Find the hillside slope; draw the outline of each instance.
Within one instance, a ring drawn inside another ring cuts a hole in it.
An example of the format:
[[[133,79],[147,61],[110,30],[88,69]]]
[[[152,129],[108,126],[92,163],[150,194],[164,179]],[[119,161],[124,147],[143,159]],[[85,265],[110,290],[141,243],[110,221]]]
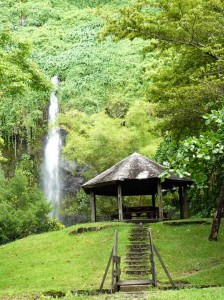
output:
[[[0,279],[0,297],[4,298],[8,295],[15,297],[22,295],[38,295],[44,292],[55,291],[65,292],[77,290],[83,290],[87,291],[99,289],[100,284],[109,256],[112,247],[114,230],[118,228],[119,236],[119,251],[122,261],[121,269],[125,270],[123,263],[125,255],[125,248],[128,243],[129,232],[132,225],[121,223],[97,223],[95,224],[88,224],[84,226],[112,226],[98,231],[94,231],[77,234],[69,234],[69,233],[84,225],[77,225],[61,231],[53,232],[29,237],[0,247],[1,262]],[[206,240],[211,225],[201,224],[189,224],[173,226],[162,223],[151,224],[154,242],[164,261],[173,279],[178,286],[195,286],[224,285],[223,271],[224,267],[223,263],[224,259],[223,248],[224,244],[223,231],[223,227],[221,227],[220,238],[219,242],[214,243]],[[156,261],[158,276],[159,287],[170,285],[158,261]],[[105,288],[109,288],[109,277],[108,279]]]
[[[38,294],[42,292],[53,291],[90,290],[99,288],[108,259],[112,248],[113,242],[114,230],[119,227],[119,238],[120,242],[119,247],[120,254],[124,256],[124,249],[127,241],[130,225],[119,225],[115,223],[111,227],[94,232],[87,232],[80,234],[69,234],[80,226],[70,227],[65,230],[32,236],[17,241],[0,247],[1,264],[0,279],[0,297],[8,295],[15,295],[35,293]],[[98,227],[106,224],[91,224]],[[86,228],[91,225],[85,225]]]
[[[2,25],[8,24],[21,37],[29,39],[33,46],[33,58],[48,75],[49,77],[58,74],[62,82],[60,90],[60,96],[61,106],[63,110],[74,108],[90,113],[97,112],[102,109],[105,104],[116,99],[122,99],[123,102],[131,102],[136,99],[144,98],[144,65],[143,67],[144,56],[141,51],[146,42],[139,40],[131,42],[127,40],[116,43],[109,38],[101,42],[98,39],[100,30],[104,22],[102,16],[114,9],[131,2],[129,1],[107,1],[51,1],[47,0],[34,2],[30,0],[22,3],[16,3],[12,1],[1,3],[4,13],[1,21]],[[25,26],[20,25],[21,16],[25,16]]]
[[[160,140],[160,132],[154,128],[158,121],[155,115],[155,108],[146,99],[146,92],[149,79],[146,75],[147,63],[155,60],[153,53],[148,53],[143,50],[149,43],[141,39],[114,41],[109,36],[101,41],[100,36],[102,28],[105,23],[105,16],[112,14],[114,10],[130,3],[132,1],[102,0],[52,1],[48,0],[38,1],[27,0],[22,2],[6,1],[0,1],[2,16],[0,23],[0,28],[8,27],[18,39],[24,39],[31,43],[31,60],[36,62],[49,79],[56,74],[59,76],[60,82],[58,93],[60,111],[66,118],[62,125],[68,132],[67,138],[76,144],[83,138],[88,140],[82,145],[84,158],[79,156],[80,150],[68,157],[89,168],[93,166],[92,160],[88,161],[88,154],[95,157],[99,150],[89,146],[87,142],[92,139],[86,133],[85,125],[90,129],[95,127],[97,133],[101,132],[108,137],[112,133],[111,142],[102,135],[103,143],[109,145],[109,151],[100,145],[101,152],[98,157],[108,158],[108,151],[112,152],[117,138],[122,141],[118,158],[122,158],[136,151],[148,156],[153,155]],[[39,125],[35,127],[37,138],[30,143],[28,151],[37,157],[37,166],[41,163],[41,151],[43,147],[43,136],[46,131],[48,101],[45,93],[45,100],[42,104],[37,96],[32,94],[25,97],[23,102],[38,103],[41,107],[38,115]],[[73,116],[77,111],[86,113],[85,118],[88,123]],[[25,120],[37,114],[31,107]],[[9,153],[13,157],[14,151],[19,153],[20,143]],[[16,115],[17,111],[14,107],[9,107],[10,114]],[[9,114],[2,106],[0,110],[2,115]],[[76,122],[80,131],[72,127],[72,122]],[[125,130],[125,134],[120,138],[119,133]],[[101,136],[96,136],[93,141],[100,140]],[[11,145],[6,139],[5,143],[10,149]],[[24,25],[21,24],[21,18],[24,18]],[[117,153],[110,156],[113,157],[117,158]],[[8,135],[13,138],[13,131]],[[16,155],[18,161],[20,155]],[[104,164],[103,169],[108,167]],[[12,159],[10,156],[9,163]]]

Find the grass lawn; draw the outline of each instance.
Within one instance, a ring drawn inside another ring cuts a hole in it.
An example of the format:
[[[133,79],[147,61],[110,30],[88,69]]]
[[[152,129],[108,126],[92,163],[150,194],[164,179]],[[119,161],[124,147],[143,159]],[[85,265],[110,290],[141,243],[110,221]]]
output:
[[[94,289],[99,289],[100,284],[113,244],[113,237],[115,228],[119,228],[119,250],[121,255],[124,255],[125,247],[128,240],[128,233],[131,225],[114,223],[112,227],[92,232],[87,232],[73,235],[68,233],[81,226],[74,226],[60,231],[42,234],[25,238],[0,247],[1,266],[0,269],[0,298],[4,298],[3,296],[10,295],[14,296],[32,293],[39,293],[49,291],[91,290]],[[93,226],[102,226],[101,222]]]
[[[79,290],[89,291],[98,289],[109,257],[113,242],[114,230],[118,228],[119,234],[119,254],[124,258],[129,233],[132,225],[121,223],[98,223],[94,224],[78,225],[60,231],[31,236],[0,247],[1,266],[0,271],[0,299],[31,299],[44,292],[53,291],[60,291],[65,292]],[[174,281],[180,286],[199,286],[219,285],[224,286],[224,232],[222,223],[218,242],[209,242],[207,238],[210,230],[210,225],[198,224],[187,224],[179,226],[168,225],[164,222],[151,225],[154,243],[159,251]],[[150,291],[146,299],[211,299],[211,294],[218,299],[223,295],[224,288],[212,288],[208,289],[187,289],[176,291]],[[100,226],[108,224],[112,226],[98,231],[92,231],[79,234],[68,234],[82,226]],[[158,261],[156,261],[157,273],[159,288],[168,285],[168,281]],[[63,299],[78,299],[82,300],[95,299],[105,299],[106,295],[98,296],[76,296],[72,295]],[[109,279],[106,285],[109,289]]]
[[[223,300],[224,298],[224,287],[219,287],[219,288],[189,289],[177,290],[161,291],[157,291],[147,292],[142,295],[142,300],[174,300],[172,299],[179,300],[210,300],[214,298],[217,300]],[[98,296],[76,296],[68,295],[64,298],[61,299],[66,300],[126,300],[124,299],[130,300],[131,298],[122,293],[121,293],[110,296],[104,296],[106,295]],[[138,298],[133,298],[136,299]]]
[[[164,222],[151,225],[154,243],[163,259],[173,279],[181,284],[202,285],[224,285],[224,229],[222,224],[217,242],[208,241],[208,236],[211,228],[211,224],[194,224],[174,226],[168,225],[169,223]],[[168,280],[167,279],[158,261],[157,262],[158,280],[163,282]]]

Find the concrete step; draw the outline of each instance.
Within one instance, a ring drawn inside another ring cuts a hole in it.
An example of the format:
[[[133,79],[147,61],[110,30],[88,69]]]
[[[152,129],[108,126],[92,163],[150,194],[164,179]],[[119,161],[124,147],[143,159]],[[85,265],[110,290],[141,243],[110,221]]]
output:
[[[148,264],[150,263],[150,259],[149,255],[147,256],[142,257],[136,256],[132,255],[134,256],[130,256],[126,258],[129,259],[126,261],[138,261],[138,264]],[[139,259],[136,259],[137,258]]]
[[[139,256],[134,256],[130,257],[131,256],[127,257],[125,261],[126,265],[147,265],[151,264],[150,261],[150,257],[148,256],[141,257]]]
[[[131,234],[143,234],[141,235],[146,234],[148,235],[148,230],[147,229],[143,229],[137,228],[139,229],[133,229],[131,232]]]
[[[151,285],[151,281],[149,280],[129,280],[125,281],[119,281],[118,284],[120,291],[130,292],[133,291],[140,291],[147,290],[150,285]]]
[[[138,242],[139,244],[139,242],[147,244],[148,243],[149,243],[148,239],[143,236],[139,236],[135,235],[137,236],[130,236],[129,240],[131,244],[132,243],[133,245],[133,242],[136,243]]]
[[[148,232],[147,231],[145,232],[141,232],[135,231],[137,232],[132,232],[131,231],[130,236],[134,236],[139,235],[141,237],[148,237]]]
[[[129,249],[129,251],[127,251],[128,256],[129,254],[133,254],[136,255],[134,254],[138,255],[149,254],[149,249],[145,250],[146,249],[139,250],[135,249],[131,250],[133,249]]]
[[[139,261],[141,260],[145,262],[146,261],[149,259],[149,253],[142,255],[144,254],[138,254],[140,253],[136,254],[130,253],[128,254],[127,252],[126,256],[125,261]]]
[[[141,235],[135,234],[137,235],[132,235],[130,236],[130,240],[131,240],[146,241],[147,239],[147,237],[143,235]]]
[[[130,244],[135,245],[135,244],[139,244],[140,243],[145,245],[149,245],[149,241],[144,239],[140,240],[139,241],[136,237],[136,239],[129,239]]]
[[[147,248],[148,250],[148,244],[146,243],[133,243],[126,246],[129,248],[138,248],[142,249],[143,248]]]
[[[137,229],[133,229],[131,232],[131,234],[136,233],[141,233],[139,234],[144,233],[148,233],[148,230],[144,228],[135,228]]]
[[[151,269],[148,264],[148,267],[147,265],[143,265],[137,264],[139,265],[135,264],[137,265],[127,265],[125,269],[126,270],[130,270],[128,271],[134,270],[132,271],[138,270],[147,271],[151,272]]]
[[[143,254],[139,253],[134,254],[136,253],[130,253],[126,255],[126,258],[129,260],[141,260],[145,262],[145,261],[150,260],[150,256],[149,253],[141,253]]]
[[[129,250],[128,251],[129,253],[134,252],[139,252],[140,253],[145,252],[149,252],[149,247],[141,247],[143,248],[137,247],[131,247],[127,249]]]
[[[128,275],[137,275],[141,276],[140,275],[142,276],[151,274],[151,271],[149,270],[131,270],[127,269],[129,270],[125,270],[125,273]]]
[[[142,248],[140,247],[145,247],[149,245],[149,244],[148,240],[141,240],[135,239],[137,240],[130,241],[130,244],[126,246],[128,247],[135,246],[133,247],[138,247]]]
[[[121,292],[125,292],[138,291],[147,291],[149,288],[149,286],[135,285],[131,286],[122,286],[120,289]],[[140,297],[138,298],[142,300],[144,298]],[[135,298],[129,298],[133,300]]]
[[[150,265],[150,261],[148,257],[145,259],[136,258],[134,257],[135,258],[130,259],[132,258],[128,258],[124,261],[126,265]]]
[[[124,222],[129,223],[139,224],[139,225],[144,223],[151,224],[149,223],[154,223],[162,221],[161,219],[132,219],[128,220],[124,220]]]
[[[150,249],[149,245],[145,244],[145,246],[143,246],[139,247],[138,245],[136,246],[137,245],[128,246],[127,249],[129,252],[132,251],[136,252],[139,251],[139,252],[146,251],[146,252],[150,251]]]

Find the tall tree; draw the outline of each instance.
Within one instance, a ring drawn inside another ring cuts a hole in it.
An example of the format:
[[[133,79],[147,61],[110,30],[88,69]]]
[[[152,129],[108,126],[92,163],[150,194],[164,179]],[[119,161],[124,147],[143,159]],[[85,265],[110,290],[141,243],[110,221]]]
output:
[[[224,56],[223,36],[224,6],[223,1],[217,0],[213,1],[193,0],[163,0],[159,1],[143,0],[139,0],[135,4],[118,11],[111,16],[107,16],[107,22],[101,36],[112,35],[116,39],[120,39],[127,38],[131,39],[138,38],[149,40],[149,45],[147,51],[156,50],[157,62],[153,63],[149,63],[146,75],[148,76],[148,99],[159,103],[159,114],[164,117],[163,130],[171,130],[178,137],[184,134],[188,135],[193,132],[196,133],[203,127],[202,116],[213,109],[218,109],[222,104],[223,93],[224,89],[223,78]]]
[[[186,141],[180,147],[178,153],[173,154],[172,163],[177,163],[179,175],[185,170],[195,176],[195,180],[204,184],[209,182],[208,178],[215,175],[216,184],[223,180],[223,171],[217,173],[217,168],[222,171],[223,165],[223,135],[221,131],[213,128],[207,129],[205,125],[212,121],[217,124],[223,124],[222,113],[224,90],[224,38],[223,33],[224,25],[224,2],[220,0],[154,0],[139,0],[133,5],[126,7],[107,17],[107,22],[101,36],[111,35],[117,40],[125,38],[141,38],[149,41],[148,52],[153,50],[158,59],[156,63],[149,63],[146,75],[148,75],[148,100],[158,102],[158,114],[163,117],[162,129],[167,130],[177,140],[181,139]],[[223,205],[223,188],[219,185],[220,194],[218,209],[216,214],[210,239],[216,239]],[[209,113],[206,123],[202,120],[205,113]]]
[[[217,240],[217,237],[221,221],[221,217],[224,210],[224,174],[223,170],[224,160],[224,108],[220,109],[204,116],[206,128],[208,129],[197,136],[190,137],[179,144],[179,148],[175,151],[170,151],[166,162],[168,169],[172,169],[181,176],[190,175],[200,189],[209,190],[211,191],[210,195],[207,192],[207,196],[211,196],[216,190],[216,194],[220,193],[217,200],[217,209],[214,215],[213,223],[210,235],[209,236],[209,240]],[[175,145],[171,144],[168,150],[175,149]],[[164,149],[167,153],[167,148]]]
[[[30,57],[31,53],[30,46],[28,42],[21,39],[9,29],[4,29],[0,31],[0,75],[1,79],[0,84],[1,106],[0,107],[0,118],[1,134],[7,145],[10,140],[12,140],[15,147],[17,138],[29,140],[38,130],[38,125],[43,119],[43,112],[46,105],[46,96],[51,86],[47,79],[35,63],[31,61]]]
[[[152,105],[143,101],[136,102],[131,105],[125,117],[123,118],[112,118],[103,112],[96,114],[90,116],[76,110],[71,111],[65,114],[60,117],[60,122],[67,132],[66,144],[64,148],[64,153],[68,158],[77,160],[80,165],[87,167],[88,171],[88,176],[92,176],[97,173],[99,173],[110,167],[120,160],[136,151],[148,156],[150,156],[154,153],[160,139],[154,131],[155,121]],[[153,122],[147,122],[151,117]]]

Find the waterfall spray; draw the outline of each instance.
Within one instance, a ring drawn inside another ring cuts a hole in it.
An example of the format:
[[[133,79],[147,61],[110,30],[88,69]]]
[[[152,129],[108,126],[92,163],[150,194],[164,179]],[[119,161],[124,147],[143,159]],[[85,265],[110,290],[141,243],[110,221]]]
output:
[[[58,100],[56,94],[57,89],[59,81],[57,76],[54,76],[51,80],[54,86],[54,89],[51,94],[50,99],[50,103],[48,113],[48,122],[49,126],[46,143],[44,151],[44,191],[47,201],[51,204],[52,208],[50,215],[50,217],[59,219],[61,189],[60,174],[60,158],[61,144],[60,131],[56,124],[56,119],[59,113]]]

